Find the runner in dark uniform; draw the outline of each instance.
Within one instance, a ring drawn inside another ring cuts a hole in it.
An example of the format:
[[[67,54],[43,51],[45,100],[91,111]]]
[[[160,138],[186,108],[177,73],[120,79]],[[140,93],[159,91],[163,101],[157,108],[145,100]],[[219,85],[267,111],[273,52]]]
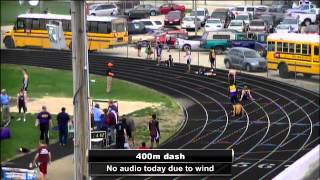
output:
[[[124,147],[126,136],[126,132],[125,125],[123,124],[121,119],[118,121],[120,122],[115,125],[116,133],[116,147],[119,149],[124,149]]]
[[[153,148],[154,141],[156,141],[157,147],[158,149],[159,145],[160,135],[159,123],[156,119],[156,115],[154,113],[152,116],[152,119],[149,123],[150,141],[151,139],[151,148]]]
[[[21,112],[23,109],[23,121],[26,122],[25,112],[26,114],[27,110],[26,103],[25,93],[24,95],[24,91],[25,90],[21,89],[17,96],[17,104],[19,115],[20,117],[16,120],[19,121],[21,120]]]
[[[240,101],[250,100],[254,100],[252,96],[251,95],[250,87],[249,89],[248,86],[245,85],[243,89],[242,90],[241,94]]]

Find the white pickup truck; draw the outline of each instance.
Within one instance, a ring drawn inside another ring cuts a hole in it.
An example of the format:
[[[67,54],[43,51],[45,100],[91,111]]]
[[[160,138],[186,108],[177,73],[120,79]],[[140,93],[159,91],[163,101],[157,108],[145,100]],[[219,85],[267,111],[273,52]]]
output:
[[[312,23],[314,23],[317,21],[317,17],[319,16],[320,9],[316,7],[317,6],[311,3],[307,3],[309,4],[303,4],[296,8],[288,9],[287,11],[287,15],[292,17],[295,18],[299,19],[299,22],[300,24],[309,25]]]
[[[319,13],[314,12],[316,11],[312,11],[308,13],[304,12],[292,12],[290,15],[290,16],[299,20],[299,24],[305,25],[307,26],[311,24],[312,23],[316,23],[317,19],[317,18],[319,15]]]

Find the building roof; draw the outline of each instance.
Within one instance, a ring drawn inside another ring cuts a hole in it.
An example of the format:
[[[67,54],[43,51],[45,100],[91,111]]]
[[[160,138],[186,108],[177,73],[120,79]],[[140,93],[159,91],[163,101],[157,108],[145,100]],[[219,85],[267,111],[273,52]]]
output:
[[[309,34],[291,33],[272,33],[266,38],[269,40],[280,40],[287,41],[300,42],[317,43],[319,44],[320,42],[320,36],[317,34]]]
[[[22,14],[17,17],[20,18],[33,18],[38,19],[36,18],[45,19],[50,19],[67,20],[71,20],[71,16],[69,15],[49,14],[43,14],[29,13],[27,14]],[[90,21],[111,21],[115,19],[120,19],[119,17],[103,16],[87,16],[87,20]]]

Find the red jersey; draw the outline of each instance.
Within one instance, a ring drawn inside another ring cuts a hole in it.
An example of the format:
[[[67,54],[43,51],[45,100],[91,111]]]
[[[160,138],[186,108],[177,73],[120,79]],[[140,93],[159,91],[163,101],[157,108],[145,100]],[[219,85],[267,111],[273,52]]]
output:
[[[49,159],[49,152],[50,152],[47,147],[48,146],[40,146],[38,149],[39,156],[38,157],[38,161],[40,164],[45,163],[45,164],[48,163]]]

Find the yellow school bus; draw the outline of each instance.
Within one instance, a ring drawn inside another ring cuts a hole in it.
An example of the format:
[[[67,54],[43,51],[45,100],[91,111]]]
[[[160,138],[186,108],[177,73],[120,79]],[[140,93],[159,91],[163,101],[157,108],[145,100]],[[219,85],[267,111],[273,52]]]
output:
[[[304,76],[309,77],[313,75],[320,75],[319,52],[319,46],[320,36],[317,34],[309,34],[287,33],[272,33],[267,38],[268,49],[267,50],[267,63],[268,69],[273,70],[279,70],[279,76],[283,78],[288,78],[291,74],[295,73],[302,73]]]
[[[24,47],[31,47],[50,48],[50,42],[48,36],[48,31],[45,25],[53,21],[61,21],[64,33],[66,46],[71,49],[72,40],[71,27],[71,15],[43,14],[23,14],[18,16],[15,24],[12,30],[6,33],[3,42],[7,48]],[[102,16],[87,16],[87,36],[88,42],[87,46],[90,51],[95,51],[115,46],[127,44],[128,40],[127,24],[126,20],[122,18]]]

